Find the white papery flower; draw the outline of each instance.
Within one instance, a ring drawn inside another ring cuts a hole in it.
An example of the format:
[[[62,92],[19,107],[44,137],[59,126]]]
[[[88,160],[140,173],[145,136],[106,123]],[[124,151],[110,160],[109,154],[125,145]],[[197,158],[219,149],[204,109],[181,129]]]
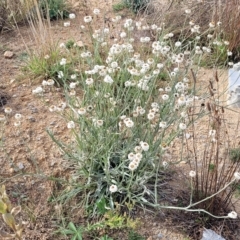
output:
[[[110,68],[116,69],[118,66],[118,64],[115,60],[114,62],[111,62],[110,66],[112,67]]]
[[[51,105],[49,108],[50,113],[51,112],[53,112],[57,111],[57,107],[55,105]]]
[[[159,27],[155,24],[153,24],[152,26],[151,24],[151,29],[154,30],[155,30]]]
[[[149,144],[146,142],[141,141],[140,143],[140,147],[141,146],[143,151],[148,151],[149,149]]]
[[[8,107],[7,106],[4,110],[5,113],[7,114],[11,114],[12,112],[12,108]]]
[[[130,171],[135,171],[133,170],[137,169],[138,166],[139,165],[133,162],[130,162],[129,166],[128,167]]]
[[[124,122],[126,126],[126,127],[131,128],[134,126],[134,122],[130,119],[129,120],[129,117],[127,121],[124,121]]]
[[[175,41],[175,46],[178,47],[179,47],[183,44],[179,41],[177,41],[176,43]]]
[[[168,162],[164,161],[163,160],[162,164],[165,169],[168,165]]]
[[[141,153],[142,152],[137,152],[135,156],[135,158],[136,158],[140,160],[141,160],[143,156]],[[141,147],[140,146],[140,148],[141,148]]]
[[[17,127],[21,126],[21,121],[16,121],[15,123],[14,121],[14,126]]]
[[[54,81],[53,79],[48,79],[47,82],[48,87],[49,86],[53,86],[55,82]]]
[[[2,114],[0,114],[0,122],[4,122],[6,119],[6,117]]]
[[[163,69],[164,65],[163,63],[158,63],[157,66],[157,68],[161,69],[162,67]]]
[[[95,120],[95,125],[98,127],[103,126],[104,121],[102,120],[97,120],[96,122]]]
[[[60,79],[64,77],[64,75],[62,71],[59,71],[58,74],[58,78]]]
[[[71,129],[75,128],[75,123],[72,121],[71,121],[67,123],[67,128]]]
[[[211,129],[210,131],[209,129],[209,136],[213,136],[213,138],[216,134],[216,130],[215,129]]]
[[[47,86],[48,84],[46,80],[43,80],[42,82],[42,86]]]
[[[66,63],[66,59],[64,58],[62,58],[60,62],[60,65],[65,65]]]
[[[39,86],[40,87],[35,88],[37,89],[32,90],[32,93],[35,94],[40,94],[44,92],[43,88]]]
[[[196,176],[196,171],[191,170],[189,173],[189,176],[193,178],[194,177]]]
[[[70,19],[75,19],[76,17],[77,16],[73,13],[70,13],[69,16]]]
[[[125,38],[127,36],[126,32],[121,32],[120,35],[121,38]]]
[[[104,82],[111,84],[114,82],[111,76],[110,75],[106,75],[104,78]]]
[[[65,43],[60,43],[59,47],[62,48],[66,48],[66,47]]]
[[[142,151],[142,150],[141,146],[135,146],[134,151],[137,153],[141,153]]]
[[[69,27],[70,26],[70,22],[68,21],[69,22],[65,22],[63,23],[64,27]]]
[[[85,112],[87,112],[85,108],[79,108],[81,109],[77,109],[79,110],[77,111],[79,115],[83,115],[87,113]]]
[[[215,27],[215,23],[214,22],[210,22],[209,25],[210,29],[211,28]]]
[[[100,14],[100,10],[96,8],[93,10],[93,12],[95,15],[99,15]]]
[[[178,100],[177,102],[179,106],[181,106],[185,104],[186,103],[186,99],[185,96],[181,96]]]
[[[149,112],[147,116],[147,117],[149,120],[153,120],[155,116],[156,115],[152,112]]]
[[[169,99],[169,95],[165,94],[163,95],[162,96],[163,101],[164,100],[168,100]]]
[[[159,127],[162,128],[166,128],[167,127],[167,123],[163,121],[162,120],[159,124]]]
[[[185,130],[187,127],[188,126],[184,123],[181,123],[180,122],[179,127],[181,130]]]
[[[92,78],[87,78],[85,81],[87,85],[92,85],[94,81]]]
[[[240,173],[239,172],[235,172],[234,175],[235,179],[240,180]]]
[[[118,191],[118,187],[116,185],[112,185],[109,187],[109,191],[112,193],[114,193]]]
[[[16,113],[14,117],[15,117],[16,120],[18,120],[22,119],[22,115],[20,113]]]
[[[131,151],[128,155],[128,159],[131,161],[133,161],[135,158],[136,157],[134,153],[132,152]]]
[[[232,212],[228,213],[228,217],[233,219],[237,219],[237,213],[234,211],[230,211]]]
[[[74,89],[78,83],[76,82],[71,82],[69,86],[71,89]]]
[[[90,16],[85,16],[84,19],[85,24],[86,23],[90,23],[92,21],[92,17]]]

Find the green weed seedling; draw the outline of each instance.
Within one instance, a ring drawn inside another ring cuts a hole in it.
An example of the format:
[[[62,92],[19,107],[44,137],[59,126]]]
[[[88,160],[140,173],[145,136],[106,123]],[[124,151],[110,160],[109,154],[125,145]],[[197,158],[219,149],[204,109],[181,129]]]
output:
[[[71,222],[68,224],[68,228],[66,229],[62,229],[61,232],[62,234],[66,236],[67,235],[71,235],[71,237],[72,235],[71,240],[81,240],[83,239],[82,235],[84,231],[84,228],[81,226],[77,228],[74,224],[75,223]]]

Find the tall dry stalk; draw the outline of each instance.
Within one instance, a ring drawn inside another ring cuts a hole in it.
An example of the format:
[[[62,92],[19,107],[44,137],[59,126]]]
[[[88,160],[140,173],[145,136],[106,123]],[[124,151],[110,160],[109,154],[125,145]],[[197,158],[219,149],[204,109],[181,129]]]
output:
[[[196,172],[196,177],[193,181],[193,199],[195,203],[210,196],[224,188],[234,177],[234,173],[238,171],[240,166],[240,161],[231,161],[229,154],[230,150],[234,147],[235,143],[231,143],[226,119],[224,106],[220,104],[220,98],[217,92],[219,82],[217,74],[215,76],[215,82],[210,82],[208,87],[210,96],[205,104],[208,114],[205,119],[207,128],[204,136],[198,130],[198,126],[192,123],[192,130],[193,139],[187,139],[188,152],[193,154],[191,156],[192,161],[190,161],[190,168]],[[196,207],[202,208],[214,214],[219,215],[219,213],[228,211],[231,203],[231,198],[233,195],[235,190],[236,184],[232,184],[227,188],[207,201],[202,202]],[[191,122],[194,122],[194,113],[190,112]],[[204,142],[200,139],[205,138]],[[237,128],[236,132],[240,130]],[[239,126],[238,122],[237,126]]]

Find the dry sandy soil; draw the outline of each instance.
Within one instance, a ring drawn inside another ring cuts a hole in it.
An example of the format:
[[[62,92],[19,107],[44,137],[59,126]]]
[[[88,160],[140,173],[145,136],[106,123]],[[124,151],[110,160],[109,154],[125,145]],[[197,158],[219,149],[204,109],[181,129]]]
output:
[[[24,64],[24,57],[26,52],[26,48],[24,42],[31,48],[37,48],[31,34],[31,29],[25,26],[21,26],[19,31],[7,32],[0,36],[0,94],[6,96],[4,99],[4,106],[0,106],[0,114],[4,114],[4,107],[11,107],[13,110],[12,115],[8,117],[6,125],[0,127],[0,184],[5,184],[11,200],[13,204],[21,205],[23,209],[22,214],[22,219],[27,222],[25,227],[24,236],[26,240],[34,240],[57,239],[52,234],[59,222],[59,215],[54,206],[50,201],[53,192],[57,184],[50,180],[50,177],[55,177],[64,176],[64,163],[61,152],[58,148],[52,141],[46,131],[47,129],[51,129],[57,137],[68,141],[68,131],[64,119],[54,113],[49,112],[48,106],[65,101],[60,91],[57,90],[46,93],[44,101],[32,95],[32,91],[43,79],[22,78],[20,69]],[[177,227],[172,227],[169,220],[163,212],[155,215],[139,213],[139,217],[141,218],[142,226],[138,231],[148,239],[157,239],[182,240],[187,238],[181,231],[181,224]],[[62,21],[54,22],[51,30],[55,39],[60,43],[69,39],[81,40],[85,37],[81,35],[79,24],[87,12],[82,11],[81,6],[76,4],[75,11],[77,18],[72,23],[70,28],[64,28]],[[108,18],[113,14],[111,6],[113,1],[88,1],[89,9],[97,7],[106,12]],[[236,123],[238,119],[239,111],[235,112],[230,111],[225,115],[231,121],[228,128],[232,129],[231,137],[236,138],[234,131]],[[203,70],[199,79],[200,83],[207,84],[209,79],[212,77],[211,70]],[[14,127],[14,113],[21,113],[24,117],[22,124],[19,128]],[[6,59],[2,57],[5,50],[9,50],[15,53],[13,59]],[[223,82],[222,86],[226,87],[227,82],[227,78],[226,74],[221,78]],[[76,220],[80,225],[84,220],[80,215]],[[124,239],[124,235],[120,232],[115,239]],[[184,181],[176,184],[178,188],[185,184]],[[124,17],[129,16],[133,16],[128,12],[124,12]],[[185,176],[180,174],[183,180]]]

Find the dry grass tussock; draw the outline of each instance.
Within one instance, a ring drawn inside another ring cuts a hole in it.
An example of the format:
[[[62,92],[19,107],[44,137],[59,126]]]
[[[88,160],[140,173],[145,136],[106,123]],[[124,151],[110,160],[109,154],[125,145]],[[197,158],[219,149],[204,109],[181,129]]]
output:
[[[34,5],[34,1],[32,0],[22,0],[18,1],[12,0],[4,0],[0,2],[0,31],[4,31],[12,29],[15,27],[16,23],[19,23],[25,19],[31,9],[33,9]]]
[[[229,40],[229,50],[237,50],[239,47],[240,37],[240,33],[238,30],[240,26],[240,0],[228,0],[230,1],[222,0],[204,0],[194,1],[190,0],[174,1],[167,1],[153,0],[148,6],[145,11],[148,21],[152,22],[158,25],[164,21],[166,27],[174,30],[175,34],[179,33],[183,33],[188,27],[188,22],[192,21],[196,24],[200,25],[202,32],[209,28],[209,23],[211,22],[216,25],[217,23],[221,22],[221,28],[223,37]],[[187,16],[185,10],[192,10]]]

